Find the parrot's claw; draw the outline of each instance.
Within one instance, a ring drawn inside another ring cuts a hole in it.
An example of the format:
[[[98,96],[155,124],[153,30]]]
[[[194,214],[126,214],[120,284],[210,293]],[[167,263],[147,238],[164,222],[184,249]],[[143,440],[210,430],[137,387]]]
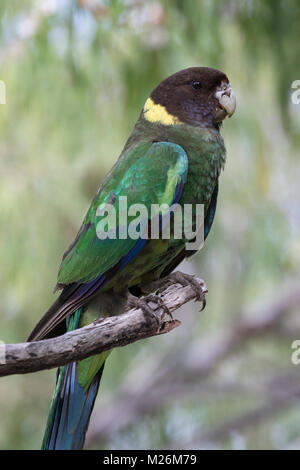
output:
[[[157,323],[159,329],[160,329],[162,321],[167,315],[173,320],[172,314],[168,308],[163,301],[161,297],[155,294],[150,294],[142,298],[136,297],[130,294],[128,298],[128,305],[131,309],[133,307],[141,309],[146,317],[154,318]],[[158,309],[162,309],[163,313],[161,316],[156,312],[157,308],[153,309],[148,303],[153,303],[157,305]]]
[[[141,300],[145,300],[147,302],[152,302],[158,305],[159,308],[163,309],[163,314],[161,319],[163,320],[166,316],[169,316],[171,320],[175,320],[174,319],[171,312],[167,306],[165,304],[162,298],[156,293],[152,294],[150,294],[145,297]]]
[[[196,295],[196,301],[202,302],[202,306],[199,312],[203,311],[206,305],[206,300],[205,295],[208,291],[204,282],[200,283],[197,281],[193,275],[186,274],[179,271],[176,271],[168,276],[168,279],[172,279],[171,280],[180,284],[184,287],[186,286],[190,286],[192,288]]]

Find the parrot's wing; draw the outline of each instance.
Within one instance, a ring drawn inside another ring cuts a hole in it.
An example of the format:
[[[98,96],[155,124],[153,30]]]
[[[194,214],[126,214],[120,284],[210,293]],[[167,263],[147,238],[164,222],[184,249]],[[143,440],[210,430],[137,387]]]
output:
[[[75,240],[64,255],[60,268],[58,278],[58,286],[63,287],[63,291],[58,299],[49,309],[30,335],[29,340],[34,340],[43,338],[68,315],[87,302],[91,298],[116,274],[122,270],[143,248],[148,240],[142,237],[136,239],[127,236],[123,239],[118,235],[126,230],[137,214],[127,217],[127,226],[123,222],[124,212],[121,207],[126,201],[128,210],[133,204],[141,204],[147,209],[149,220],[151,216],[151,205],[172,204],[178,202],[181,196],[187,173],[188,161],[185,151],[177,144],[166,142],[160,142],[154,143],[144,142],[127,151],[109,173],[94,199]],[[107,204],[115,209],[115,222],[112,215],[111,226],[116,229],[117,234],[116,238],[103,238],[109,227],[103,226],[104,217],[100,216],[108,208]]]
[[[207,212],[205,216],[204,225],[204,239],[206,239],[209,233],[213,223],[216,211],[217,206],[218,188],[218,182],[217,182],[214,189],[210,202]]]

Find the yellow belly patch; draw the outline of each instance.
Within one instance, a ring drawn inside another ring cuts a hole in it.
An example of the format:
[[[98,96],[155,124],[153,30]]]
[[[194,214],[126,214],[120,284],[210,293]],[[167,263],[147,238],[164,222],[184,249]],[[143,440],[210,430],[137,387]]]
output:
[[[164,106],[157,104],[150,98],[148,98],[144,106],[143,110],[145,119],[151,122],[158,122],[164,125],[184,124],[176,117],[172,115],[168,112]]]

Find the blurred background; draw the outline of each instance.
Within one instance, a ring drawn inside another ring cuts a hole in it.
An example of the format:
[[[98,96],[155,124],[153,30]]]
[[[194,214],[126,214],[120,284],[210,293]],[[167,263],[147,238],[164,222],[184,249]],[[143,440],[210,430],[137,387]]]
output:
[[[180,269],[204,277],[209,289],[206,309],[200,314],[198,305],[190,303],[177,314],[183,325],[167,335],[142,341],[113,352],[106,367],[86,443],[89,449],[161,449],[165,448],[266,449],[300,449],[300,366],[292,363],[292,342],[300,338],[300,185],[300,104],[293,104],[291,83],[300,78],[300,5],[298,0],[186,0],[182,1],[96,0],[7,0],[0,3],[0,79],[6,83],[6,104],[0,104],[0,215],[1,233],[0,256],[0,339],[6,342],[22,342],[54,299],[52,291],[63,252],[74,238],[92,198],[103,178],[117,158],[151,90],[166,76],[188,66],[209,66],[221,69],[228,75],[237,95],[238,105],[235,115],[222,128],[228,155],[225,171],[221,176],[217,215],[204,249]],[[55,370],[38,373],[2,378],[0,385],[0,449],[39,449],[55,382]]]

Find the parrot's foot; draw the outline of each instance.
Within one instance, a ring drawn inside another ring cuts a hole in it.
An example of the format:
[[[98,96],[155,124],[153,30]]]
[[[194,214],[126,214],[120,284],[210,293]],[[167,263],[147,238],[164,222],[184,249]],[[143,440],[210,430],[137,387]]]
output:
[[[205,284],[203,280],[201,284],[195,279],[196,278],[192,275],[187,274],[179,271],[177,271],[167,276],[168,280],[172,280],[172,282],[181,284],[183,287],[188,286],[192,288],[196,295],[196,299],[197,301],[202,302],[202,308],[201,306],[200,313],[204,309],[206,305],[206,301],[205,294],[207,293],[207,289]]]
[[[172,314],[159,295],[154,294],[150,294],[142,298],[136,297],[129,293],[127,305],[130,308],[140,308],[143,312],[146,317],[154,318],[157,323],[159,329],[161,326],[161,324],[165,317],[168,316],[173,320]],[[163,313],[164,314],[160,315],[155,311],[159,309],[163,309]],[[157,304],[155,309],[150,306],[149,303]]]
[[[152,302],[156,304],[157,304],[157,306],[163,310],[163,314],[161,318],[162,320],[167,316],[169,316],[171,320],[175,320],[174,319],[171,312],[167,306],[165,304],[163,300],[159,295],[155,294],[149,294],[143,299],[147,302]]]

